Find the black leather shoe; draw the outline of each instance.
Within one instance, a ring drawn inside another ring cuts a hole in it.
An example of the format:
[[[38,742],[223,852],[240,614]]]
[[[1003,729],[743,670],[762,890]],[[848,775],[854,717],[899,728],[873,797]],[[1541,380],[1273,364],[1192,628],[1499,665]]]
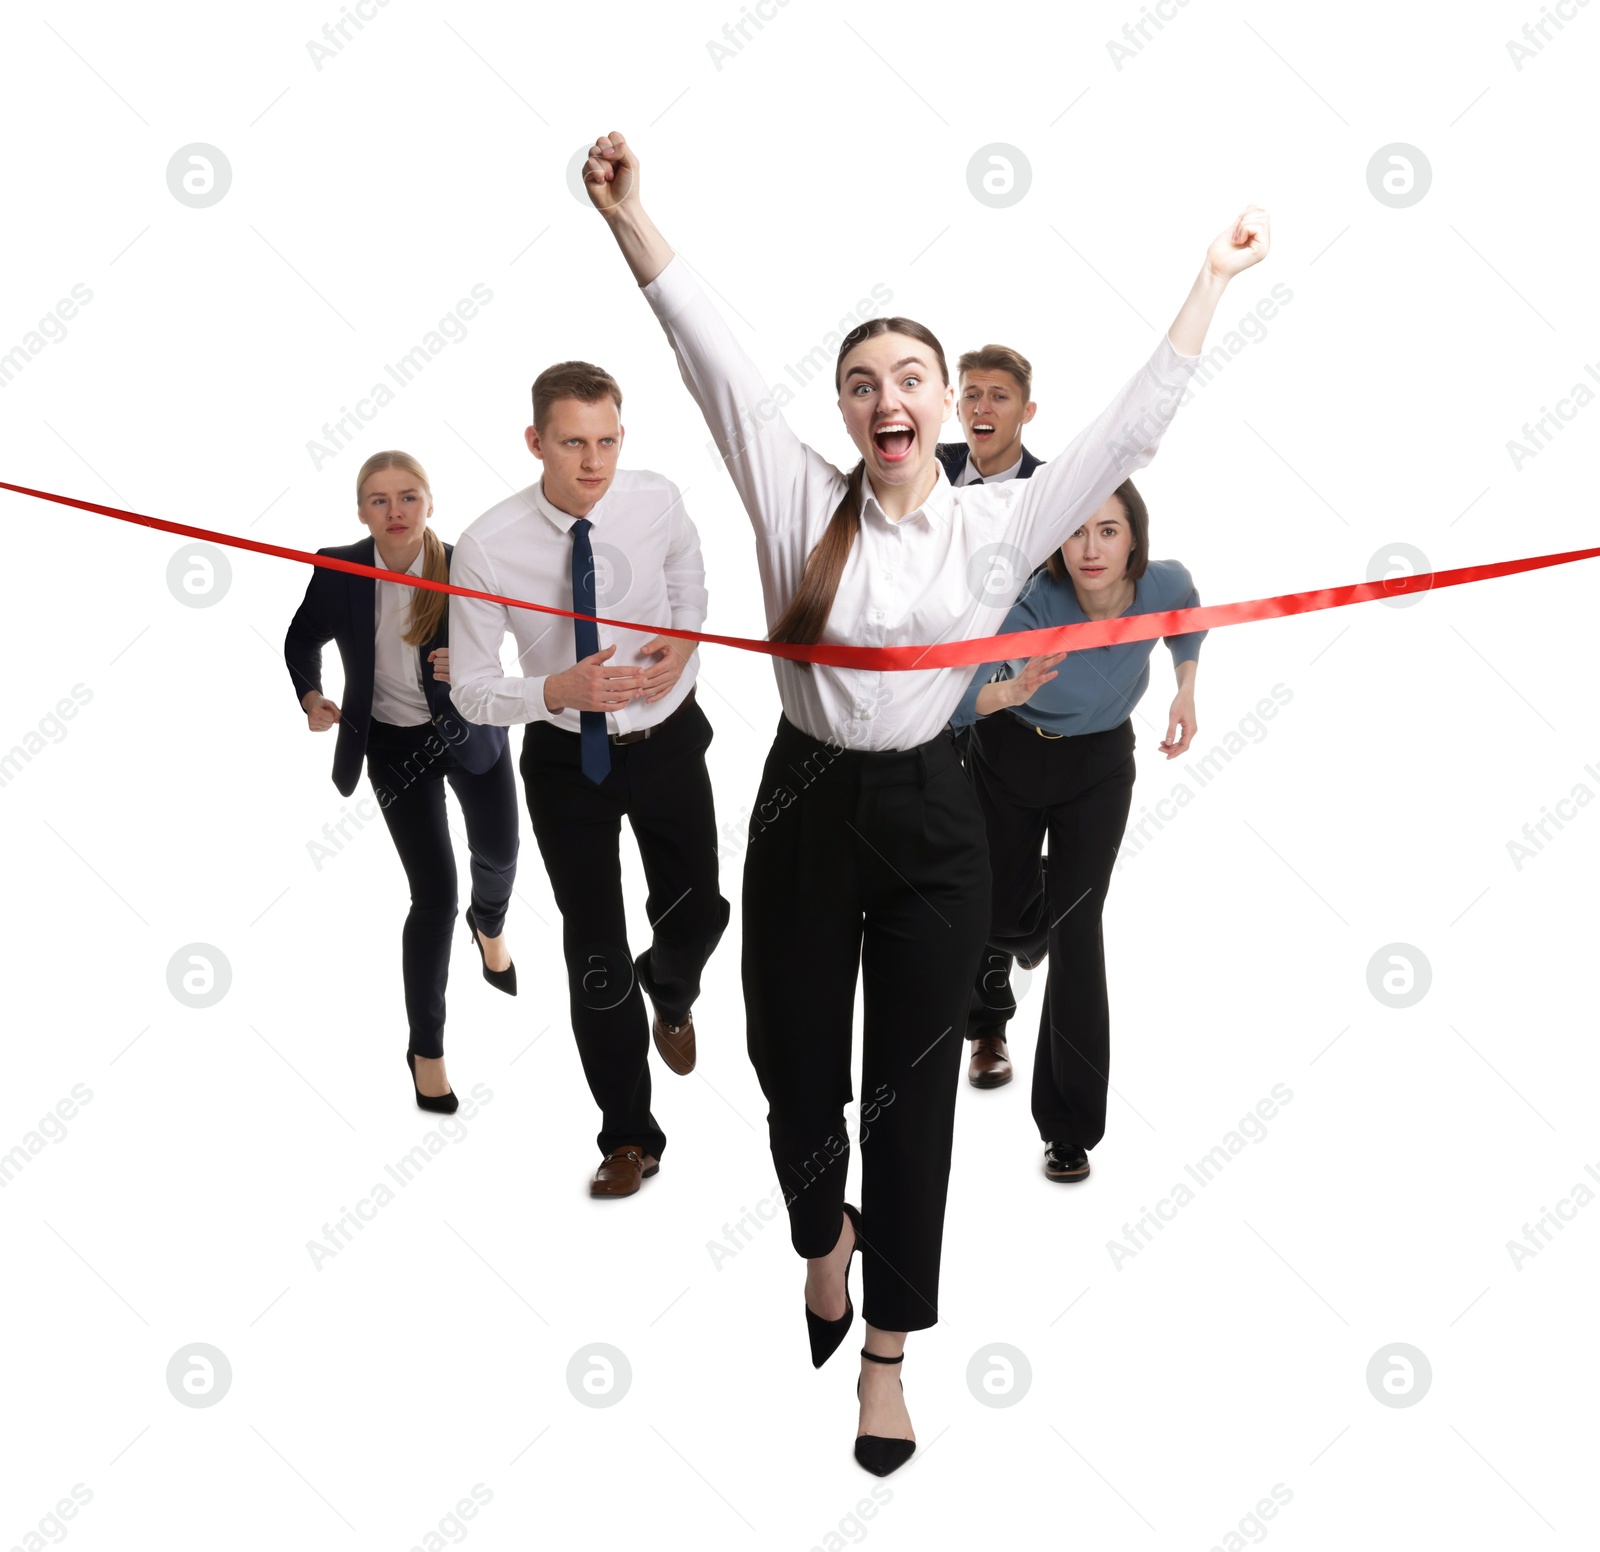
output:
[[[479,952],[483,970],[483,976],[493,987],[515,997],[517,990],[515,965],[510,963],[504,971],[493,970],[488,967],[471,907],[465,911],[465,921],[468,926],[472,942]]]
[[[407,1063],[412,1075],[417,1107],[425,1111],[447,1114],[454,1114],[458,1108],[458,1100],[451,1089],[444,1096],[430,1096],[422,1094],[416,1083],[415,1069],[416,1053],[408,1049],[406,1053]]]
[[[1060,1182],[1077,1182],[1087,1178],[1091,1172],[1086,1151],[1074,1143],[1047,1143],[1043,1169],[1049,1179]]]
[[[914,1456],[916,1448],[915,1440],[871,1435],[857,1435],[854,1448],[855,1458],[863,1468],[881,1477],[887,1476]],[[864,1348],[860,1351],[862,1357],[879,1364],[900,1364],[903,1360],[904,1354],[889,1358],[874,1354]],[[858,1378],[857,1391],[859,1397],[860,1383]]]
[[[854,1317],[854,1309],[849,1293],[848,1280],[851,1261],[861,1245],[859,1212],[852,1204],[845,1203],[842,1210],[854,1229],[854,1238],[845,1269],[846,1293],[846,1311],[835,1320],[826,1320],[805,1306],[807,1328],[813,1366],[819,1369],[838,1347],[848,1333]]]

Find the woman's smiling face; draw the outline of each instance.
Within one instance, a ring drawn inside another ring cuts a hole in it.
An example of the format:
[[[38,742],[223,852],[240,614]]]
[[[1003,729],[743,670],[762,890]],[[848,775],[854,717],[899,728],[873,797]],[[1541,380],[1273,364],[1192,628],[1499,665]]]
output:
[[[839,405],[848,433],[864,460],[874,487],[911,485],[924,478],[936,454],[939,430],[954,406],[955,390],[943,380],[936,352],[924,342],[908,335],[893,332],[875,335],[857,344],[839,364]]]

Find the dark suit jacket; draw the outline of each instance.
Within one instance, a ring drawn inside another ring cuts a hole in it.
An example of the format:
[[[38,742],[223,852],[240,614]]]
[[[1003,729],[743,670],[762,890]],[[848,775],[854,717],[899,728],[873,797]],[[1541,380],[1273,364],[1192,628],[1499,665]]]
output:
[[[336,642],[343,665],[345,682],[334,754],[333,781],[341,794],[348,797],[356,788],[367,746],[374,687],[376,579],[316,566],[285,638],[285,656],[298,701],[312,688],[322,694],[321,649],[330,639]],[[459,763],[474,774],[487,771],[507,748],[506,728],[471,724],[457,710],[449,698],[449,685],[435,679],[426,654],[448,644],[448,609],[434,637],[415,648],[433,724]],[[350,545],[321,548],[317,553],[375,566],[376,541],[370,537]],[[454,546],[444,545],[447,560]]]
[[[970,453],[968,445],[964,441],[937,444],[937,455],[944,466],[947,477],[953,484],[966,466]],[[1021,462],[1016,478],[1029,478],[1034,470],[1045,461],[1029,453],[1024,444]]]

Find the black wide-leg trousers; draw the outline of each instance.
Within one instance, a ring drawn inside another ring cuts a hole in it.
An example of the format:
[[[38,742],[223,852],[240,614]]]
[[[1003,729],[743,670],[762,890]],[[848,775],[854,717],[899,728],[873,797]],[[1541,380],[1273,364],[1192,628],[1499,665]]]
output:
[[[844,1111],[851,1099],[852,1028],[858,967],[863,991],[862,1088],[858,1122],[865,1320],[880,1329],[910,1331],[935,1324],[954,1114],[969,994],[989,926],[990,883],[982,814],[948,732],[909,750],[867,752],[816,741],[782,717],[751,816],[742,894],[742,967],[749,1053],[767,1101],[770,1148],[789,1213],[793,1248],[804,1258],[824,1256],[840,1238],[851,1146]]]
[[[1131,718],[1106,731],[1053,739],[1041,736],[1026,722],[1001,712],[975,726],[968,763],[985,823],[993,887],[989,941],[973,985],[968,1033],[1003,1028],[1015,1010],[1008,977],[1013,953],[1035,960],[1048,945],[1048,978],[1034,1060],[1031,1109],[1042,1140],[1093,1148],[1104,1138],[1109,1075],[1109,1014],[1101,915],[1128,817],[1136,771]],[[1048,869],[1041,869],[1041,850],[1048,836]]]
[[[610,770],[602,783],[594,783],[580,770],[581,735],[544,721],[527,724],[519,762],[533,829],[562,919],[572,1025],[584,1073],[602,1119],[596,1142],[603,1154],[633,1144],[659,1159],[667,1139],[651,1112],[648,995],[667,1022],[679,1022],[699,995],[702,970],[726,928],[732,909],[718,888],[718,841],[711,781],[704,758],[714,730],[696,701],[689,699],[642,742],[610,746]],[[645,908],[652,930],[651,944],[636,957],[629,951],[619,849],[622,817],[626,815],[638,846],[647,884]]]
[[[463,767],[431,722],[406,727],[375,720],[369,725],[367,773],[409,883],[411,903],[402,934],[402,963],[410,1049],[421,1057],[442,1057],[451,933],[458,912],[457,869],[449,833],[444,790],[447,781],[461,805],[469,847],[472,910],[482,936],[500,937],[514,881],[519,845],[519,820],[514,769],[508,745],[488,771],[474,774]]]

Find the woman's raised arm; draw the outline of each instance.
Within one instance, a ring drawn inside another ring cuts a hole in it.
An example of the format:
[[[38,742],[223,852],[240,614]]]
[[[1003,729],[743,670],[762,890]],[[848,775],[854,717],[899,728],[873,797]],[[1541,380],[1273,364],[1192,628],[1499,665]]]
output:
[[[591,201],[607,222],[640,287],[649,286],[671,261],[675,254],[643,207],[639,197],[639,166],[637,157],[620,133],[614,132],[597,138],[584,167],[583,178]]]
[[[707,297],[684,260],[676,255],[641,204],[639,158],[619,133],[598,138],[584,167],[585,185],[674,348],[684,382],[700,408],[725,465],[759,536],[765,537],[804,523],[807,511],[831,512],[844,490],[844,475],[794,435],[760,370],[734,338],[719,310]]]
[[[1252,205],[1210,244],[1203,266],[1166,336],[1158,343],[1148,362],[1128,380],[1096,419],[1078,435],[1063,453],[1049,460],[1016,490],[1005,537],[1022,551],[1030,567],[1038,565],[1111,495],[1117,486],[1151,461],[1168,425],[1189,394],[1188,383],[1198,365],[1207,330],[1229,280],[1267,255],[1270,242],[1268,213]]]

